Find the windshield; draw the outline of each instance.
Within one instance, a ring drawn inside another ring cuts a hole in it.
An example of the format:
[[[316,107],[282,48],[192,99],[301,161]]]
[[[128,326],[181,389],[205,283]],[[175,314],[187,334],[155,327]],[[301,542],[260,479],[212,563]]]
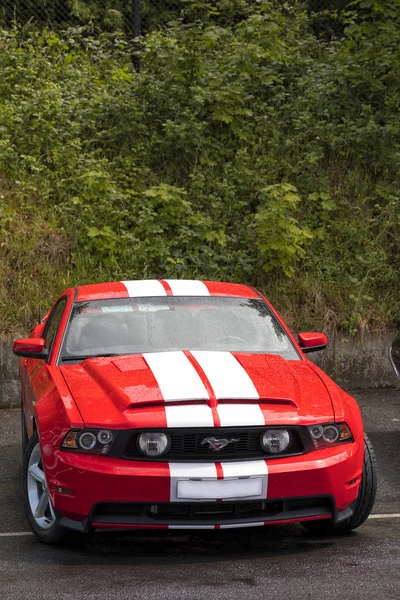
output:
[[[86,357],[183,350],[233,351],[241,352],[277,354],[287,359],[300,360],[299,356],[289,338],[267,305],[263,300],[225,297],[170,297],[112,299],[77,303],[73,309],[63,345],[62,361],[82,360]]]

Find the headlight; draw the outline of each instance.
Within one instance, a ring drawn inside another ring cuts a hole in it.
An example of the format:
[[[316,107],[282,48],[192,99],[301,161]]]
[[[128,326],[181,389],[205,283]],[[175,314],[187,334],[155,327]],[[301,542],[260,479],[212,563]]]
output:
[[[308,429],[315,447],[317,449],[329,447],[345,442],[354,441],[349,427],[344,423],[330,423],[328,424],[322,424],[309,426]]]
[[[100,430],[94,429],[83,429],[79,430],[71,430],[65,437],[60,448],[63,450],[72,450],[72,451],[103,455],[108,454],[116,437],[118,432],[104,429]]]
[[[79,436],[78,439],[78,444],[82,449],[87,450],[91,450],[95,447],[97,440],[95,435],[91,432],[85,432]]]
[[[147,432],[139,435],[137,442],[140,450],[145,456],[152,457],[158,457],[163,455],[169,450],[171,442],[170,438],[167,434],[163,433],[155,432]]]
[[[284,452],[289,447],[291,440],[291,435],[290,431],[284,429],[280,429],[272,430],[272,429],[264,432],[261,438],[261,444],[264,451],[275,454]]]

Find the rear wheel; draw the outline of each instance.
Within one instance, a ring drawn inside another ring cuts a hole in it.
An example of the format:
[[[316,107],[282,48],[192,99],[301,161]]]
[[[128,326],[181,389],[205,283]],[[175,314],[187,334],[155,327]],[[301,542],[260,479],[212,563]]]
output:
[[[22,475],[22,483],[23,501],[26,515],[30,526],[34,534],[41,542],[51,544],[60,544],[77,538],[77,533],[69,530],[59,525],[56,520],[48,491],[43,465],[39,440],[36,430],[32,435],[27,444],[24,453]]]
[[[377,465],[375,453],[372,445],[366,433],[364,436],[364,463],[361,482],[358,496],[355,503],[352,516],[341,523],[335,524],[329,520],[311,521],[302,525],[311,532],[321,534],[344,533],[349,532],[359,527],[366,521],[372,510],[376,495],[377,487]]]

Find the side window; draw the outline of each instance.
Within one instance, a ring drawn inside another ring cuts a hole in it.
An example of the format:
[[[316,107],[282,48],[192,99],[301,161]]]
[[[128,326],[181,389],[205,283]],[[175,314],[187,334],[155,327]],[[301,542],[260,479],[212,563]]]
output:
[[[50,353],[54,339],[56,335],[59,326],[66,306],[67,300],[66,298],[62,298],[57,304],[54,308],[49,318],[44,334],[45,342],[45,346]]]

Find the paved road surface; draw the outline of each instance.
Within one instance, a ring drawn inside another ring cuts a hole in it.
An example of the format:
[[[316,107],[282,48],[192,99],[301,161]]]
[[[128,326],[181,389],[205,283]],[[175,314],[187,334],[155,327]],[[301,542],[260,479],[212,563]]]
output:
[[[228,532],[216,531],[190,535],[113,533],[95,534],[82,546],[65,548],[42,546],[28,534],[20,499],[19,484],[21,458],[18,411],[0,411],[0,600],[34,600],[240,600],[301,600],[314,598],[320,600],[400,600],[400,389],[354,393],[361,405],[367,430],[377,452],[380,476],[378,496],[373,517],[356,532],[346,536],[319,538],[312,537],[299,526],[269,527]]]

